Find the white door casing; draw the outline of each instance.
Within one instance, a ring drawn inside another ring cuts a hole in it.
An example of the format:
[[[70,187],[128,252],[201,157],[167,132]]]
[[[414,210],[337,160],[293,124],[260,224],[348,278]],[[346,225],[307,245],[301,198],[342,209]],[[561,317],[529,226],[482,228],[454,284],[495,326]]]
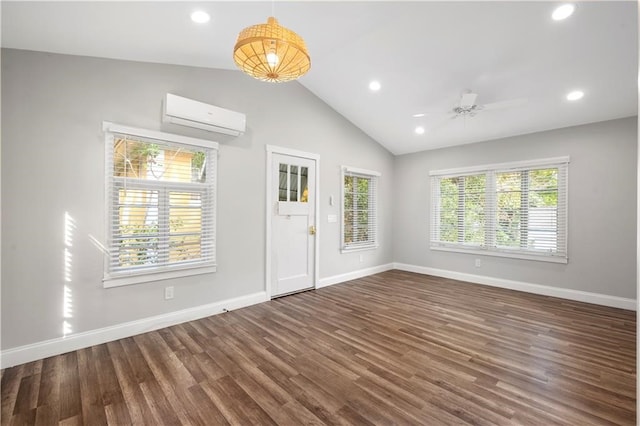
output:
[[[274,297],[314,288],[317,282],[318,273],[317,269],[318,239],[317,219],[318,213],[318,185],[317,174],[319,159],[318,155],[277,147],[267,146],[267,234],[266,289],[269,297]]]

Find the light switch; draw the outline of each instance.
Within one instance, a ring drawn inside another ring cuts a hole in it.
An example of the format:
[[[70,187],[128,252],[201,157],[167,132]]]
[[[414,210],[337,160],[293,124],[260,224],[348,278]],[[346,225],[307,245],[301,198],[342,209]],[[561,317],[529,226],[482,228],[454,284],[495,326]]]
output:
[[[337,215],[331,214],[329,214],[328,217],[328,222],[331,223],[336,223],[337,221]]]

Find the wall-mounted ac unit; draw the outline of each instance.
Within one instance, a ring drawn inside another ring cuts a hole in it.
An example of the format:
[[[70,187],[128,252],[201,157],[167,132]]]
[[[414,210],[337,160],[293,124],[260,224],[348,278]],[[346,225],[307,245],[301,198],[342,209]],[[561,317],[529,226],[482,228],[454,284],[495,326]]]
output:
[[[246,128],[246,118],[245,114],[240,113],[204,103],[175,95],[167,93],[163,103],[163,122],[172,123],[235,136],[242,134]]]

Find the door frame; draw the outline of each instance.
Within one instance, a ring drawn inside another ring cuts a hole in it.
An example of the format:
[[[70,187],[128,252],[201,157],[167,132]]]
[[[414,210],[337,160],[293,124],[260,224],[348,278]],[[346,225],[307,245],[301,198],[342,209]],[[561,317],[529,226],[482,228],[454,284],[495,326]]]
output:
[[[320,169],[320,156],[321,155],[268,144],[265,147],[267,152],[266,159],[267,164],[266,171],[266,203],[265,207],[266,225],[266,240],[265,281],[265,287],[267,295],[267,299],[271,300],[272,296],[271,292],[272,288],[271,276],[272,270],[272,234],[273,196],[272,180],[273,166],[273,154],[279,154],[303,158],[311,160],[315,162],[315,186],[314,190],[315,212],[315,222],[316,232],[314,242],[314,265],[313,288],[316,289],[319,281],[319,243],[321,230],[320,223],[320,205],[319,201],[320,185],[319,173]]]

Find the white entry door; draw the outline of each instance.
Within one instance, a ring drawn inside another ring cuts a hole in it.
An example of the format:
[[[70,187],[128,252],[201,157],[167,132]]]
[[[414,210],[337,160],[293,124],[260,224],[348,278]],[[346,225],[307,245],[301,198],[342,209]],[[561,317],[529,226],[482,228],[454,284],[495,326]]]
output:
[[[271,168],[271,243],[271,296],[279,296],[304,290],[315,287],[315,243],[316,233],[315,210],[316,196],[315,192],[316,168],[316,161],[313,159],[281,154],[273,152]]]

